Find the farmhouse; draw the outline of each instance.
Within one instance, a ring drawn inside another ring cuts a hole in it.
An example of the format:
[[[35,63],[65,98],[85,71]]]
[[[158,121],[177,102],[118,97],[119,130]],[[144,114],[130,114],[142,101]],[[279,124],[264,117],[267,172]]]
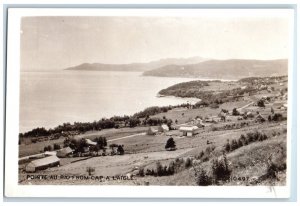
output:
[[[72,154],[73,150],[69,147],[67,147],[62,149],[56,152],[58,153],[56,155],[61,158],[62,157],[66,157],[71,154]]]
[[[253,118],[254,116],[252,112],[250,111],[249,110],[246,114],[247,117],[249,118]]]
[[[265,120],[265,118],[260,114],[258,114],[255,119],[256,122],[264,122]]]
[[[165,124],[163,124],[159,127],[158,128],[158,132],[165,132],[169,131],[169,127]]]
[[[86,139],[86,143],[90,146],[96,146],[97,144],[97,143],[89,139]]]
[[[183,136],[193,136],[197,130],[199,128],[196,126],[183,126],[178,129],[182,132],[183,132]]]
[[[35,172],[39,170],[48,169],[46,168],[53,167],[59,165],[60,165],[60,159],[56,156],[49,156],[44,158],[35,160],[26,165],[26,169],[25,167],[26,172]]]

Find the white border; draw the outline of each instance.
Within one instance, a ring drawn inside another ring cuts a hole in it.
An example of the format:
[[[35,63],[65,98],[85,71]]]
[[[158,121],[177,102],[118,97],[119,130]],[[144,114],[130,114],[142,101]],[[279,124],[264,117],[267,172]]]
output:
[[[9,9],[8,23],[7,67],[7,85],[6,124],[5,185],[5,195],[8,197],[144,197],[167,198],[260,198],[288,198],[290,195],[290,164],[288,164],[287,172],[288,176],[286,186],[275,187],[257,186],[253,187],[233,186],[228,187],[222,186],[201,187],[185,186],[152,186],[148,187],[140,186],[76,186],[70,185],[62,186],[56,185],[52,186],[30,185],[18,185],[18,140],[17,140],[19,128],[19,88],[20,66],[20,23],[21,17],[28,16],[187,16],[197,16],[202,15],[211,17],[217,13],[217,16],[226,15],[235,16],[244,16],[253,15],[254,9],[232,10],[214,10],[212,9],[208,10],[188,9],[141,9],[73,9]],[[288,134],[288,162],[290,162],[291,154],[290,148],[291,122],[291,106],[293,90],[291,78],[293,74],[291,69],[293,61],[293,30],[291,30],[290,46],[289,71]],[[279,11],[283,15],[287,15],[293,23],[293,10],[286,11],[273,9],[264,10],[260,9],[255,11],[255,16],[267,14],[277,16]]]

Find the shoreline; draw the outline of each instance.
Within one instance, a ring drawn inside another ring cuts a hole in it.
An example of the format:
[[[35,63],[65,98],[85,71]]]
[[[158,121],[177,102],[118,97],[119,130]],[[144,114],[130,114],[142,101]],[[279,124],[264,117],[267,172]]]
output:
[[[98,121],[104,118],[108,119],[112,118],[116,116],[124,117],[125,116],[132,116],[137,113],[141,112],[148,108],[155,107],[169,107],[167,106],[177,107],[181,105],[181,104],[180,104],[176,104],[174,105],[156,106],[152,105],[154,106],[147,107],[142,110],[134,112],[133,114],[114,115],[108,117],[102,116],[104,117],[99,117],[98,120],[82,121],[76,120],[72,122],[72,121],[67,122],[63,122],[56,124],[54,125],[56,126],[37,126],[33,127],[30,129],[21,131],[20,129],[19,132],[24,134],[24,133],[32,131],[33,129],[40,128],[44,128],[48,130],[50,129],[54,129],[54,128],[67,123],[73,124],[76,122],[89,123],[93,123],[94,121]],[[158,98],[180,99],[185,100],[186,100],[186,102],[182,104],[187,104],[188,103],[192,105],[196,104],[197,102],[201,101],[201,99],[195,98],[191,98],[187,97],[187,98],[172,96],[166,95],[162,97],[158,97],[159,93],[155,96]]]

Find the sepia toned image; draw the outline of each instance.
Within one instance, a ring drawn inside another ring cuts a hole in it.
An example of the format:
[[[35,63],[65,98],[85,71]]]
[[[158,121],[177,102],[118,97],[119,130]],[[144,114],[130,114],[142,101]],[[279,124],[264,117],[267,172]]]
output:
[[[291,34],[291,19],[284,15],[268,15],[268,12],[258,15],[253,11],[248,11],[249,15],[243,15],[243,10],[235,15],[215,15],[207,10],[207,15],[154,15],[66,16],[27,16],[21,18],[20,33],[20,73],[18,159],[18,185],[115,185],[138,186],[287,186],[288,150],[288,92]]]

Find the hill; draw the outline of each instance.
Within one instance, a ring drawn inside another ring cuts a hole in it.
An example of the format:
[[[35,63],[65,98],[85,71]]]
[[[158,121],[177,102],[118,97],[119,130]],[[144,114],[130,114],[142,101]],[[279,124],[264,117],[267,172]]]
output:
[[[116,64],[90,63],[84,63],[77,66],[67,68],[64,70],[72,70],[93,71],[141,71],[141,72],[150,70],[166,66],[167,65],[180,65],[195,64],[204,61],[208,60],[207,59],[200,57],[191,57],[189,58],[171,58],[161,59],[156,61],[152,61],[147,63],[142,63],[120,64]]]
[[[202,78],[225,79],[237,79],[254,76],[258,77],[275,76],[280,76],[287,75],[288,71],[288,62],[286,59],[272,60],[249,60],[233,59],[228,60],[210,60],[202,62],[196,64],[182,65],[169,65],[165,66],[149,71],[145,71],[143,75],[148,76],[173,77],[185,77]]]

